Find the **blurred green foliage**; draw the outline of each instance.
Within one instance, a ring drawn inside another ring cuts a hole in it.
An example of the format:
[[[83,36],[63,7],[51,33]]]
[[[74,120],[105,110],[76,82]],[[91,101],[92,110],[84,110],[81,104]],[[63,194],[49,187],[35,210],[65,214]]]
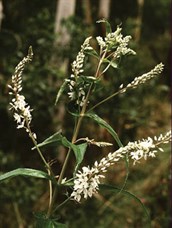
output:
[[[8,110],[9,99],[7,86],[16,65],[26,54],[29,46],[32,45],[34,53],[34,59],[24,72],[23,90],[28,102],[34,110],[33,115],[33,127],[38,136],[40,142],[58,129],[58,123],[56,116],[59,110],[54,105],[56,95],[62,81],[70,72],[70,65],[67,73],[63,73],[59,68],[58,63],[51,61],[53,56],[59,56],[63,59],[68,58],[70,64],[75,58],[83,41],[91,32],[93,36],[103,33],[102,28],[94,23],[89,25],[83,21],[84,11],[77,0],[76,15],[63,23],[72,37],[70,43],[64,47],[60,46],[54,46],[54,28],[56,1],[39,0],[35,1],[17,0],[3,0],[4,16],[0,33],[0,88],[0,119],[1,123],[0,140],[0,173],[20,167],[42,168],[37,155],[30,149],[32,145],[24,131],[18,131]],[[115,91],[121,83],[127,84],[136,76],[148,71],[161,61],[166,65],[163,75],[146,85],[116,97],[98,108],[96,112],[115,128],[124,144],[130,140],[160,133],[169,128],[169,89],[170,59],[169,48],[170,44],[169,25],[169,0],[145,0],[143,12],[141,35],[141,40],[137,44],[134,40],[132,44],[138,55],[121,60],[119,69],[112,69],[104,76],[101,88],[91,100],[93,104]],[[111,227],[147,227],[143,213],[133,201],[120,195],[113,199],[106,193],[102,198],[90,200],[79,206],[70,201],[69,206],[61,211],[61,220],[67,221],[71,227],[81,227],[86,228],[91,226],[100,228]],[[130,167],[131,174],[127,184],[129,189],[140,196],[151,211],[152,227],[168,227],[169,222],[168,187],[169,180],[168,167],[169,159],[168,154],[137,167]],[[1,227],[18,227],[17,218],[21,216],[23,225],[30,228],[33,216],[32,211],[42,210],[46,209],[46,186],[44,181],[31,179],[18,178],[9,181],[0,187],[0,215]],[[137,1],[133,0],[111,1],[110,23],[114,29],[121,22],[125,33],[134,35],[135,23],[135,18],[137,14]],[[90,126],[90,122],[85,121],[81,130],[81,136],[89,136],[95,139],[112,142],[112,138],[105,132],[95,125]],[[125,165],[121,163],[110,171],[107,179],[120,186],[125,178]],[[152,189],[143,186],[155,169],[160,169],[159,177]],[[64,119],[63,130],[70,139],[73,123],[73,119],[66,113]],[[89,149],[86,163],[90,163],[107,152],[106,150],[98,151]],[[57,148],[51,148],[44,153],[50,160],[58,155]],[[98,1],[94,1],[92,9],[92,18],[95,23],[97,19]],[[92,61],[87,66],[87,70],[93,72],[96,63]],[[59,160],[54,166],[58,174],[61,164]],[[110,206],[103,206],[112,199]],[[138,190],[136,184],[144,188]],[[64,96],[61,102],[65,102]],[[163,168],[159,165],[163,163]]]

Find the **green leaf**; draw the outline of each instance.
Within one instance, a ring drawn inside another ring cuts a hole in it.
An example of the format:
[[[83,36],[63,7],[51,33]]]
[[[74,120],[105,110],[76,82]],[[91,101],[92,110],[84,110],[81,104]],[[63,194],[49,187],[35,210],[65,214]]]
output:
[[[92,113],[88,114],[85,115],[85,116],[90,118],[97,122],[100,126],[104,128],[110,133],[117,143],[119,147],[122,147],[123,146],[117,134],[111,126],[105,121],[97,115]]]
[[[76,145],[78,148],[78,150],[74,151],[76,159],[77,165],[76,163],[75,172],[74,172],[75,174],[77,170],[82,161],[83,161],[84,157],[88,144],[87,143],[83,143],[83,144]]]
[[[66,87],[67,83],[66,79],[61,86],[58,92],[56,97],[55,104],[56,105],[59,100],[59,99],[61,96]]]
[[[109,63],[112,67],[116,69],[117,67],[118,69],[118,64],[114,61],[106,59],[104,59],[103,62],[105,62]]]
[[[110,61],[110,65],[114,68],[116,68],[114,69],[118,68],[118,66],[116,62]]]
[[[61,130],[59,131],[48,138],[41,143],[36,146],[39,147],[45,146],[51,144],[55,145],[57,144],[61,144],[66,147],[72,149],[75,155],[76,159],[76,163],[77,169],[78,167],[81,163],[84,157],[85,152],[87,147],[87,143],[83,143],[83,144],[76,145],[70,142],[66,137],[62,136],[61,131]],[[31,149],[36,149],[36,147],[35,147]]]
[[[124,182],[119,193],[123,191],[127,183],[127,182],[129,175],[129,159],[127,153],[124,158],[125,162],[126,174]]]
[[[82,162],[85,152],[87,148],[87,143],[83,143],[78,145],[77,146],[79,150],[79,151],[78,155],[77,153],[75,154],[78,162],[80,164]]]
[[[40,219],[37,221],[36,228],[67,228],[67,225],[60,223],[57,222],[49,219],[45,220],[41,219],[43,220]]]
[[[76,171],[83,160],[87,147],[87,143],[85,143],[77,145],[73,144],[66,139],[66,137],[63,137],[62,139],[62,143],[64,146],[72,149],[75,155],[76,160],[76,164],[75,171],[76,173]]]
[[[75,146],[77,146],[73,144],[69,141],[68,141],[66,137],[62,136],[61,132],[63,131],[60,130],[54,134],[43,141],[43,142],[38,144],[37,147],[41,147],[51,144],[55,145],[60,144],[61,144],[68,148],[75,149]],[[36,149],[36,147],[35,147],[31,149]]]
[[[83,83],[87,82],[90,83],[94,83],[98,81],[100,81],[100,79],[98,79],[92,76],[83,76],[81,75],[78,79],[77,83],[78,82],[79,83]]]
[[[89,50],[90,49],[86,49],[85,51],[84,49],[84,53],[97,58],[98,60],[99,58],[99,56],[97,52],[93,49]]]
[[[57,222],[56,219],[47,218],[45,213],[37,212],[35,215],[36,220],[36,224],[35,227],[38,228],[67,228],[67,225]]]
[[[55,145],[61,141],[63,136],[61,134],[62,131],[60,130],[54,134],[46,139],[41,143],[37,144],[37,147],[40,147],[45,146],[49,144],[55,144]],[[36,147],[33,147],[32,150],[36,149]]]
[[[96,23],[105,23],[106,31],[106,35],[110,33],[112,33],[111,25],[110,24],[107,20],[103,18],[103,19],[98,20]]]
[[[19,168],[14,170],[1,175],[0,176],[0,182],[4,181],[10,178],[18,176],[28,176],[38,178],[49,179],[53,180],[53,178],[46,173],[42,171],[33,169],[25,168]]]
[[[106,190],[117,193],[121,192],[122,193],[125,195],[126,195],[132,198],[139,203],[139,204],[142,208],[145,214],[148,219],[149,223],[150,221],[150,216],[146,208],[140,199],[136,196],[128,191],[124,190],[121,190],[120,188],[109,185],[103,184],[99,185],[100,189],[100,190],[106,191],[104,190]]]

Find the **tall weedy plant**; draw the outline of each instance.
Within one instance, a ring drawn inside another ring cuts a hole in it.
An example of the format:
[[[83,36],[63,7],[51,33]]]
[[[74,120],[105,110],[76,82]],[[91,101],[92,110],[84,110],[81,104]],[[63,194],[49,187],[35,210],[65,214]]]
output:
[[[119,25],[114,33],[112,32],[110,24],[106,20],[101,20],[97,23],[103,22],[106,26],[106,36],[103,38],[99,36],[96,38],[99,48],[98,52],[89,44],[92,37],[88,37],[84,42],[75,60],[72,64],[72,74],[63,83],[57,95],[55,104],[57,104],[59,99],[63,92],[67,93],[69,100],[75,104],[75,112],[69,111],[75,118],[75,126],[73,130],[73,135],[70,142],[64,135],[62,131],[58,132],[46,139],[42,143],[38,143],[37,135],[31,130],[32,110],[26,101],[22,91],[22,75],[25,65],[32,61],[33,54],[31,46],[29,49],[28,55],[16,66],[15,71],[12,77],[11,85],[9,87],[12,98],[10,105],[11,110],[18,129],[24,128],[33,142],[34,147],[32,149],[37,151],[44,166],[45,171],[25,168],[20,168],[1,175],[0,180],[1,182],[11,177],[21,175],[47,179],[49,187],[49,205],[46,213],[40,216],[37,220],[37,225],[41,225],[41,227],[64,227],[66,226],[52,219],[56,211],[66,204],[69,200],[73,200],[77,202],[81,202],[85,199],[91,197],[98,192],[100,188],[104,189],[117,190],[115,187],[102,184],[105,174],[110,166],[112,166],[120,160],[124,159],[128,167],[128,160],[133,160],[133,163],[139,162],[142,158],[155,157],[158,152],[163,152],[161,145],[171,142],[171,131],[152,138],[150,137],[123,145],[114,129],[104,120],[95,113],[95,108],[101,105],[113,97],[126,92],[130,89],[134,89],[147,82],[151,79],[159,75],[163,70],[164,64],[160,63],[151,70],[151,71],[133,79],[128,85],[122,84],[117,91],[107,97],[93,106],[90,101],[90,97],[96,90],[99,86],[98,82],[102,79],[102,75],[111,67],[117,68],[122,57],[126,55],[136,55],[135,51],[128,47],[131,36],[122,36],[122,29]],[[95,161],[92,167],[88,166],[86,167],[81,165],[87,150],[87,146],[91,144],[95,145],[99,147],[111,146],[113,144],[106,142],[98,142],[87,137],[83,138],[79,138],[79,133],[83,118],[90,118],[110,133],[119,147],[116,151],[110,152],[99,161]],[[53,173],[51,165],[44,156],[41,150],[43,146],[51,144],[57,142],[68,148],[68,151],[60,173]],[[91,55],[97,59],[97,66],[94,75],[89,76],[85,75],[84,71],[85,57]],[[73,177],[65,177],[65,171],[67,170],[71,152],[74,153],[76,160],[76,165],[73,169]],[[57,192],[61,191],[62,185],[69,189],[67,197],[61,204],[57,205]],[[118,191],[124,191],[126,180],[123,187]],[[145,206],[139,201],[143,207]]]

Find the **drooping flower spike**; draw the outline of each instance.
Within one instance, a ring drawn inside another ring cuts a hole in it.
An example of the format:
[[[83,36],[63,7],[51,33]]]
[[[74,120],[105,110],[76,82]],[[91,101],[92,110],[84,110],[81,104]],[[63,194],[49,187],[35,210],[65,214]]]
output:
[[[78,171],[75,178],[74,183],[73,191],[71,195],[72,199],[77,200],[75,201],[80,202],[83,196],[86,200],[88,197],[92,197],[95,192],[96,194],[99,189],[100,179],[106,177],[102,174],[106,172],[107,172],[108,167],[112,165],[116,162],[118,161],[126,155],[132,160],[134,164],[143,158],[146,159],[149,157],[155,157],[158,151],[163,152],[163,150],[160,146],[161,144],[165,144],[171,141],[172,136],[171,134],[171,130],[164,135],[161,134],[159,137],[149,138],[133,142],[129,142],[125,147],[121,147],[116,151],[112,153],[110,153],[105,157],[100,160],[100,162],[95,161],[95,162],[92,168],[88,167],[82,167],[82,171]]]
[[[12,110],[14,112],[13,117],[17,124],[17,128],[23,128],[30,134],[31,134],[30,129],[30,125],[32,120],[32,116],[31,114],[32,110],[25,100],[25,99],[24,95],[21,94],[22,88],[22,75],[26,64],[32,61],[33,55],[32,49],[30,46],[27,56],[23,58],[23,60],[16,66],[14,74],[12,76],[12,80],[11,85],[8,85],[11,91],[8,93],[13,96],[12,100],[10,103],[10,110]],[[32,133],[32,135],[35,139],[36,138],[36,134],[34,133]]]

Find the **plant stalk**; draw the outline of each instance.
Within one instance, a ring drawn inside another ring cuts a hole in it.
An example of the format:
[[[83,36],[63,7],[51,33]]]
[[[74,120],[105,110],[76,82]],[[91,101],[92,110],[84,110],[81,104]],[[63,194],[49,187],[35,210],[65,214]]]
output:
[[[86,111],[88,101],[92,88],[93,84],[93,82],[90,86],[83,106],[79,117],[78,120],[74,134],[72,138],[72,143],[75,143],[76,139],[77,139],[80,128],[82,121],[83,118]],[[65,170],[66,170],[67,164],[71,153],[71,149],[69,148],[67,155],[63,164],[63,166],[58,180],[58,184],[60,184],[63,178]],[[101,65],[106,55],[106,51],[105,51],[99,61],[95,75],[95,78],[98,78],[99,77],[99,73]]]

